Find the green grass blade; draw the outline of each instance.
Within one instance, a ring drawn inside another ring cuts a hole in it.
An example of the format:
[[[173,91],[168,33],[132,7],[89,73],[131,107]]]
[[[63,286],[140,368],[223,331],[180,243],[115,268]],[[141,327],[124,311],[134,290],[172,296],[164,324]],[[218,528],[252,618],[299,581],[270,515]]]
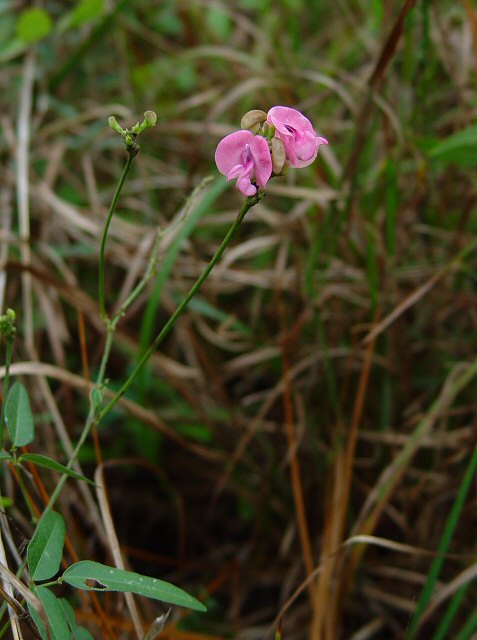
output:
[[[471,483],[474,478],[477,467],[477,447],[475,447],[470,461],[465,473],[456,498],[453,504],[445,527],[437,549],[437,556],[433,561],[424,586],[418,601],[414,615],[405,638],[408,640],[415,638],[420,619],[433,593],[437,579],[440,573],[444,559],[444,555],[446,554],[459,518],[464,502],[469,490]]]
[[[477,629],[477,612],[474,612],[469,618],[465,625],[462,628],[457,635],[454,636],[453,640],[470,640],[474,638],[474,634]]]
[[[461,587],[454,595],[443,617],[440,622],[435,634],[432,638],[432,640],[445,640],[449,637],[448,632],[463,599],[467,591],[469,585],[467,584]]]

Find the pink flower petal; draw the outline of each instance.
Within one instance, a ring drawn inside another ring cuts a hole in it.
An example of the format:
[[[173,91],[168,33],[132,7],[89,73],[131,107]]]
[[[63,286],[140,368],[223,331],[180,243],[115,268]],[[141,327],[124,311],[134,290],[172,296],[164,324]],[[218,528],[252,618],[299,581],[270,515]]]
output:
[[[242,178],[238,180],[237,181],[237,189],[239,189],[243,194],[247,196],[251,196],[255,195],[257,190],[255,186],[253,186],[248,178]]]
[[[274,126],[276,131],[276,137],[283,141],[285,150],[287,161],[290,166],[298,168],[306,167],[314,161],[318,152],[318,148],[320,144],[327,144],[326,140],[317,136],[310,121],[302,114],[298,111],[289,107],[277,106],[270,109],[267,115],[267,123]]]
[[[267,141],[264,137],[257,135],[250,144],[250,149],[254,162],[254,172],[256,181],[259,186],[265,187],[272,173],[272,161],[270,149]]]
[[[278,131],[285,135],[290,135],[289,127],[302,133],[306,131],[314,133],[313,127],[310,121],[302,114],[298,111],[292,108],[280,106],[269,109],[267,121],[275,126]]]
[[[254,136],[249,130],[243,130],[232,133],[219,142],[215,154],[215,161],[218,168],[222,174],[227,176],[231,169],[239,165],[243,165],[243,160],[242,155],[247,145],[252,142]]]
[[[239,164],[236,164],[227,174],[227,180],[231,180],[238,177],[243,171],[244,169],[243,165]]]

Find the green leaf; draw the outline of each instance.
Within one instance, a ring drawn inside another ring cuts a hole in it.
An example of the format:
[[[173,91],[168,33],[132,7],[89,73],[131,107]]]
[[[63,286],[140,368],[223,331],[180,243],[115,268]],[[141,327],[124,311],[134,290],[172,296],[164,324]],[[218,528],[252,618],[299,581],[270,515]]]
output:
[[[28,602],[27,605],[30,615],[38,630],[42,639],[43,640],[49,640],[43,621],[38,613]],[[33,587],[30,589],[35,593],[35,588]]]
[[[223,10],[214,7],[210,7],[205,14],[205,18],[207,25],[212,33],[222,40],[224,41],[229,37],[232,30],[232,23],[230,18]]]
[[[12,506],[14,503],[13,499],[8,497],[2,497],[4,496],[0,497],[0,507],[1,509],[5,509]]]
[[[12,443],[16,447],[27,445],[34,439],[34,424],[28,394],[25,388],[20,382],[16,382],[11,388],[5,406],[5,415],[8,429]]]
[[[61,563],[66,530],[64,519],[60,514],[50,511],[43,516],[38,524],[33,537],[28,546],[27,555],[30,572],[34,581],[51,579],[58,571]]]
[[[157,599],[170,604],[182,606],[199,611],[206,611],[205,605],[179,588],[167,582],[128,571],[111,567],[92,561],[80,561],[67,569],[62,576],[62,580],[74,587],[85,590],[131,592],[151,598]]]
[[[9,13],[6,7],[2,10],[0,7],[0,62],[6,61],[13,58],[25,49],[25,43],[16,36],[16,27],[17,19],[11,10]]]
[[[16,27],[18,37],[26,43],[30,44],[39,41],[48,35],[52,29],[52,22],[48,13],[44,10],[40,8],[31,8],[24,10],[20,15]]]
[[[7,460],[11,459],[11,456],[9,452],[2,450],[0,452],[0,461]]]
[[[18,37],[10,41],[4,41],[0,46],[0,63],[3,63],[13,59],[24,53],[26,48],[26,44]]]
[[[60,602],[52,592],[46,587],[39,586],[31,588],[32,592],[39,598],[44,609],[51,631],[51,640],[65,640],[71,638],[71,631],[63,608]],[[35,623],[38,628],[43,639],[47,640],[47,635],[45,631],[44,626],[38,614],[33,609],[29,607],[30,612]]]
[[[66,619],[72,631],[74,632],[76,626],[76,621],[73,608],[69,602],[66,598],[59,598],[58,600],[63,610]]]
[[[105,4],[104,0],[81,0],[69,15],[70,25],[74,27],[78,26],[84,23],[99,17],[104,13]]]
[[[97,19],[104,14],[104,0],[80,0],[75,7],[61,18],[58,23],[58,30],[61,32],[74,27],[78,27],[86,22]]]
[[[197,423],[199,424],[183,424],[177,425],[178,430],[185,438],[199,442],[203,444],[211,444],[213,441],[213,435],[209,425],[205,424]]]
[[[65,474],[75,479],[83,481],[88,483],[94,486],[94,482],[84,476],[69,469],[64,465],[42,454],[31,453],[27,453],[21,455],[18,459],[19,462],[28,461],[38,466],[55,471],[61,474]]]
[[[60,598],[59,601],[63,609],[66,618],[71,629],[72,639],[77,640],[94,640],[93,636],[85,629],[77,625],[73,608],[66,598]]]
[[[94,640],[93,636],[91,634],[88,630],[83,627],[76,627],[74,634],[74,639],[77,640]]]
[[[167,36],[180,36],[183,31],[183,24],[178,12],[178,8],[171,3],[164,3],[156,9],[151,17],[151,26],[160,33]]]
[[[477,166],[477,123],[457,132],[433,145],[428,151],[428,156],[433,159],[460,164],[468,166]]]

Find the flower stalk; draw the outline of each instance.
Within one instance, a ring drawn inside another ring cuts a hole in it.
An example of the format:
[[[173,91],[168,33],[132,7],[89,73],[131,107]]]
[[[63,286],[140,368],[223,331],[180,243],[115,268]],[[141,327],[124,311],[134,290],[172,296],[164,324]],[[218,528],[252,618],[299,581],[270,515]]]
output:
[[[247,212],[261,200],[265,194],[262,190],[258,190],[255,195],[246,198],[234,222],[228,231],[214,255],[201,275],[197,280],[148,348],[141,357],[131,374],[106,407],[101,412],[99,416],[100,420],[106,416],[129,388],[134,381],[140,371],[168,334],[181,314],[183,313],[192,299],[197,293],[213,269],[217,264],[239,228]]]
[[[326,140],[317,136],[309,120],[296,110],[285,107],[274,107],[268,113],[258,110],[247,113],[242,120],[243,129],[227,136],[218,145],[215,158],[219,171],[230,179],[237,179],[236,186],[246,197],[234,221],[207,266],[147,349],[141,356],[132,372],[107,405],[103,407],[103,389],[105,384],[106,369],[113,343],[113,339],[117,324],[127,308],[143,288],[155,271],[155,257],[151,258],[150,267],[141,281],[111,319],[107,316],[105,298],[105,247],[110,224],[125,182],[139,149],[136,136],[156,124],[156,115],[152,111],[145,112],[143,122],[135,125],[130,129],[123,129],[113,115],[109,119],[109,126],[122,137],[128,156],[109,209],[101,242],[99,272],[99,303],[101,316],[106,325],[107,331],[106,341],[95,385],[92,390],[88,415],[81,434],[67,466],[71,468],[90,432],[116,405],[133,383],[141,370],[169,333],[178,319],[198,292],[236,234],[247,212],[261,200],[265,194],[264,189],[272,176],[283,175],[289,166],[296,167],[308,166],[315,159],[321,144],[327,144]],[[52,494],[44,513],[52,508],[68,477],[64,473]]]

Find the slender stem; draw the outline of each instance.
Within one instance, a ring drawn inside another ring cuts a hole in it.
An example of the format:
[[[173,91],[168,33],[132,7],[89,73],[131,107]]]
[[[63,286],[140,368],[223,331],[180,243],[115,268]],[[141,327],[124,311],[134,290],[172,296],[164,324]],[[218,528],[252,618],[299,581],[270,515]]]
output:
[[[142,367],[169,332],[177,319],[185,309],[190,301],[198,291],[212,270],[219,261],[228,245],[234,236],[249,209],[259,202],[265,193],[259,191],[255,196],[246,199],[236,218],[207,267],[192,287],[189,292],[144,354],[129,377],[107,406],[98,415],[92,402],[90,406],[89,413],[82,432],[67,466],[69,470],[76,459],[94,424],[98,424],[103,417],[113,408],[132,383]],[[110,349],[113,336],[114,323],[109,322],[106,344],[96,383],[100,387],[104,381],[104,372]],[[43,515],[52,508],[63,488],[68,476],[63,474],[50,498],[48,505],[44,509]]]
[[[188,293],[165,324],[148,349],[143,353],[136,366],[128,378],[109,403],[101,412],[99,416],[100,420],[106,416],[129,388],[142,368],[172,328],[178,318],[186,308],[191,300],[196,294],[212,270],[220,260],[225,250],[237,231],[246,214],[263,196],[263,192],[258,192],[255,196],[247,197],[238,214],[234,222],[225,236],[216,252],[201,275],[191,288]]]
[[[3,388],[3,399],[1,412],[0,419],[0,448],[4,447],[3,446],[3,442],[5,422],[5,412],[6,400],[8,395],[9,387],[9,373],[12,356],[14,338],[7,338],[6,341],[5,369],[5,374]]]
[[[28,509],[30,513],[31,520],[35,525],[38,521],[38,517],[34,507],[31,501],[27,490],[24,483],[22,475],[22,469],[18,467],[18,465],[13,462],[13,467],[15,471],[15,475],[18,481],[20,489]]]
[[[93,402],[91,402],[89,412],[83,430],[67,465],[67,469],[71,469],[81,449],[94,425],[99,423],[99,419]],[[112,346],[114,334],[114,328],[108,320],[108,331],[105,345],[96,381],[96,388],[100,388],[104,384],[104,379],[106,366]],[[43,515],[52,508],[63,488],[68,478],[67,474],[63,474],[60,479],[51,496],[49,501],[44,510]]]
[[[116,208],[124,183],[133,163],[134,159],[137,154],[137,150],[131,147],[128,151],[128,157],[112,201],[104,229],[100,249],[99,276],[99,299],[100,311],[102,319],[106,321],[107,317],[105,306],[105,248],[107,236],[110,224]]]
[[[71,469],[78,455],[94,424],[97,424],[97,419],[95,415],[95,410],[93,405],[91,402],[89,413],[82,432],[68,463],[66,466],[69,469]],[[57,485],[51,495],[48,503],[45,507],[43,511],[42,517],[49,511],[52,509],[66,482],[69,475],[63,474],[60,478]]]
[[[112,322],[107,316],[105,308],[104,281],[104,258],[106,241],[109,227],[117,205],[123,186],[128,175],[135,157],[138,152],[138,147],[136,145],[127,147],[128,157],[113,197],[103,233],[100,250],[99,279],[99,301],[101,317],[105,322],[107,326],[107,334],[106,341],[96,381],[96,387],[100,388],[104,382],[106,367],[111,350],[116,326],[119,319],[119,314]],[[97,414],[97,410],[93,402],[91,402],[88,415],[83,430],[67,465],[67,469],[71,469],[77,457],[93,426],[99,424],[99,419]],[[63,474],[60,479],[51,496],[49,501],[44,510],[43,515],[52,509],[68,478],[67,474]]]
[[[112,347],[115,329],[115,325],[108,323],[108,327],[107,332],[106,341],[100,365],[98,373],[96,380],[96,386],[99,387],[103,384],[104,380],[106,367]]]
[[[141,279],[121,304],[117,312],[113,317],[111,323],[114,329],[115,329],[119,321],[125,314],[130,305],[135,301],[142,292],[148,283],[155,274],[157,270],[158,256],[161,242],[161,236],[158,234],[150,256],[147,268],[145,273]]]

